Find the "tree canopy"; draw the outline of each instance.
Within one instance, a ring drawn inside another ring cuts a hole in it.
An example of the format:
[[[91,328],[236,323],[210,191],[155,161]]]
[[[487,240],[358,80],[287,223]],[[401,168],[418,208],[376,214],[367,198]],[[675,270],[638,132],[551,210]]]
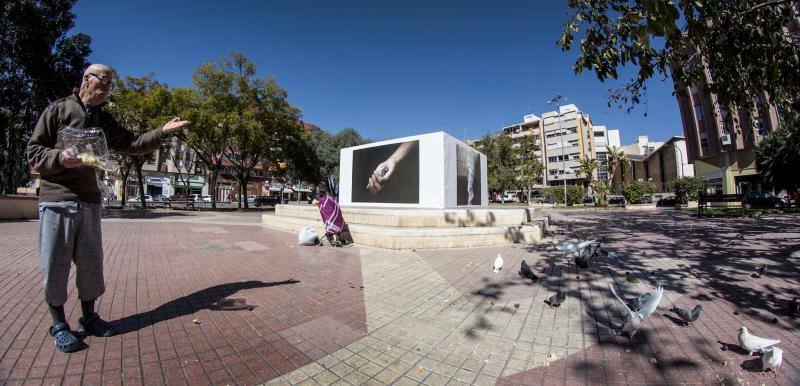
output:
[[[18,0],[6,2],[0,7],[0,193],[12,194],[29,179],[25,150],[33,128],[41,112],[53,100],[69,95],[73,87],[80,85],[83,70],[88,66],[87,58],[91,52],[91,38],[84,34],[67,35],[74,24],[75,15],[71,11],[76,0],[50,0],[46,1]]]
[[[565,50],[570,50],[578,40],[580,52],[572,69],[578,74],[585,70],[593,71],[599,80],[618,79],[621,71],[627,66],[636,70],[636,74],[611,92],[609,102],[630,108],[641,101],[646,91],[646,82],[655,75],[672,76],[685,85],[701,84],[700,80],[708,79],[707,92],[716,94],[721,105],[727,108],[734,106],[751,106],[756,92],[760,90],[766,91],[776,106],[787,108],[800,89],[800,39],[795,19],[799,16],[795,1],[765,0],[568,0],[570,11],[558,43]],[[669,70],[672,64],[676,64],[674,73]],[[794,26],[787,31],[786,26]]]

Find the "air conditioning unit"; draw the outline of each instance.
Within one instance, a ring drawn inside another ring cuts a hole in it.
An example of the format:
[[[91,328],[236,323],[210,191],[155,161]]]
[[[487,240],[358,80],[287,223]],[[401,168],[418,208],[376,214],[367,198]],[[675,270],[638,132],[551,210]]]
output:
[[[721,134],[720,140],[722,145],[731,145],[731,138],[730,134],[723,134],[722,136]]]

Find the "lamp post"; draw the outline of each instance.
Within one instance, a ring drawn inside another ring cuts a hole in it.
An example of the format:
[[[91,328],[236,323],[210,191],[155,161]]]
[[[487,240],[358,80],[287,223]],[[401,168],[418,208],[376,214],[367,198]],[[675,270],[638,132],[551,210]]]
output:
[[[563,172],[563,193],[565,208],[567,205],[567,192],[566,173],[566,169],[565,164],[566,158],[564,147],[564,134],[562,131],[561,119],[560,108],[558,105],[561,100],[566,100],[566,98],[559,94],[547,102],[550,105],[555,105],[557,110],[557,116],[559,132],[561,139],[562,165],[561,171]]]

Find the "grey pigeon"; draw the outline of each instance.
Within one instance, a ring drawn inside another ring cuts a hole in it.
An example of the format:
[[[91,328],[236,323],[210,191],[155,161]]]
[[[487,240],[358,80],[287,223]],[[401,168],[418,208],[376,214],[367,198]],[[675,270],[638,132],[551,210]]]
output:
[[[538,279],[538,276],[532,271],[531,267],[527,264],[525,260],[522,260],[519,275],[523,277],[534,281]]]
[[[638,297],[630,298],[625,298],[625,302],[631,310],[635,312],[639,311],[642,307],[652,295],[650,291]]]
[[[738,339],[740,347],[751,355],[755,352],[759,352],[769,347],[780,343],[780,340],[770,339],[760,337],[750,334],[746,327],[741,327],[739,331]]]
[[[688,324],[696,321],[699,317],[702,309],[702,305],[697,305],[692,309],[686,309],[682,308],[674,307],[674,310],[679,317],[686,323]]]
[[[762,276],[766,273],[767,269],[767,265],[763,265],[756,269],[756,272],[758,276]]]
[[[566,294],[560,291],[548,298],[547,303],[552,307],[558,307],[563,303],[566,301]]]
[[[782,358],[783,350],[777,347],[768,347],[763,350],[762,361],[762,370],[765,371],[770,368],[774,373],[782,363]]]
[[[625,308],[628,312],[628,315],[621,331],[628,333],[629,337],[632,339],[645,320],[656,310],[663,296],[664,288],[660,286],[652,291],[652,296],[648,298],[646,302],[642,305],[641,309],[635,312],[627,305],[617,293],[612,282],[609,286],[613,294],[617,299]]]
[[[788,311],[790,316],[800,316],[800,299],[796,298],[794,298],[789,304],[789,309]]]

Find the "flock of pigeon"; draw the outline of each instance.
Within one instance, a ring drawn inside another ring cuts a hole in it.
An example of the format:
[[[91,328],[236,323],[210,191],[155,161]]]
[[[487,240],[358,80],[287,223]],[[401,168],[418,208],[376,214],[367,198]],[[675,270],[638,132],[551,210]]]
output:
[[[609,284],[610,289],[614,296],[623,306],[628,313],[621,331],[632,339],[648,317],[655,312],[663,296],[664,290],[662,286],[635,298],[623,299],[616,291],[613,284]],[[775,372],[782,363],[783,350],[776,346],[781,340],[764,338],[751,334],[745,326],[739,329],[738,340],[740,347],[750,355],[756,352],[762,353],[762,371],[771,370]],[[566,241],[558,244],[555,248],[563,253],[562,257],[566,258],[571,253],[578,253],[574,260],[577,267],[587,269],[592,261],[603,253],[608,257],[617,258],[614,254],[600,248],[602,240],[587,240],[585,241]],[[672,311],[687,325],[698,320],[702,310],[702,305],[697,305],[692,309],[685,309],[673,306]],[[558,307],[566,301],[566,293],[559,291],[544,301],[551,307]],[[519,275],[535,282],[538,278],[526,261],[522,259]],[[789,316],[800,316],[800,299],[794,299],[789,305]],[[498,273],[502,269],[504,261],[499,253],[494,261],[492,268],[494,273]],[[755,277],[763,276],[768,268],[764,265],[756,269]]]

